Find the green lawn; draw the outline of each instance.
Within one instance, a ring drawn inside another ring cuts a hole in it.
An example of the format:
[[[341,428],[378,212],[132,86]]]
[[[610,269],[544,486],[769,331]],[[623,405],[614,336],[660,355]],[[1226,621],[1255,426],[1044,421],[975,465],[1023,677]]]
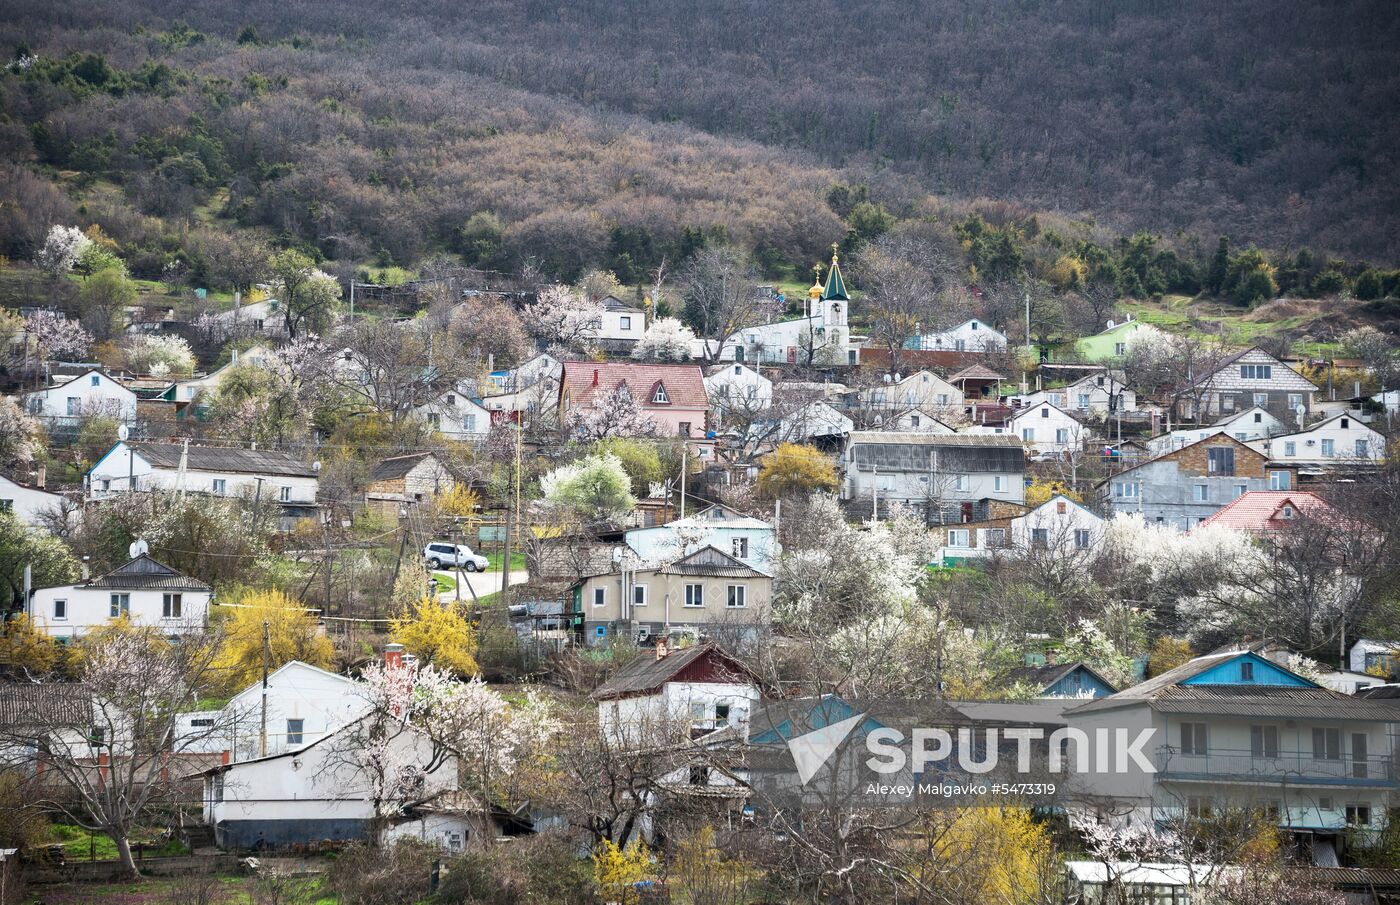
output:
[[[42,897],[24,900],[51,905],[75,905],[92,902],[115,903],[119,905],[166,905],[196,894],[189,877],[161,878],[152,877],[135,882],[99,883],[70,883],[42,887]],[[252,905],[259,902],[288,900],[268,898],[264,891],[259,890],[255,878],[238,875],[216,877],[217,887],[207,901],[214,905]],[[316,898],[294,898],[298,902],[305,902],[309,905],[338,905],[339,899],[322,888],[322,882],[318,877],[307,880],[309,893]]]
[[[94,833],[75,825],[57,824],[51,827],[55,840],[62,843],[70,860],[114,860],[118,857],[115,843],[106,834]],[[146,846],[143,855],[147,857],[161,857],[185,854],[189,851],[182,842],[172,839],[155,848],[161,830],[149,829],[134,834],[132,840],[133,854],[138,842]]]
[[[514,551],[511,555],[510,567],[512,571],[522,571],[526,569],[525,555],[522,552]],[[489,564],[487,570],[489,572],[500,572],[502,554],[500,551],[487,554]]]

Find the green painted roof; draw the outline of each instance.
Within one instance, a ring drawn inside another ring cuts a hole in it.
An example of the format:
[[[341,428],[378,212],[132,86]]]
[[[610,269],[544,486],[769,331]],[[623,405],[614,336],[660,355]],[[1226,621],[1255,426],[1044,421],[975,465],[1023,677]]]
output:
[[[828,274],[827,280],[821,296],[822,301],[831,300],[850,301],[847,293],[836,256],[833,252],[832,262]]]

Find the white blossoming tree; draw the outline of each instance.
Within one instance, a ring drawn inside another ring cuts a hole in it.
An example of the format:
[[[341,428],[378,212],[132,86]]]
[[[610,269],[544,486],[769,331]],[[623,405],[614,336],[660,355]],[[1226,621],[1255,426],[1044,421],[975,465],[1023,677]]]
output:
[[[7,397],[0,400],[0,464],[9,465],[33,460],[39,431],[38,422],[23,411],[14,400]]]
[[[157,377],[186,376],[194,371],[195,357],[187,341],[178,336],[135,334],[124,338],[122,345],[123,355],[127,368],[135,373]]]
[[[660,362],[682,362],[690,360],[692,347],[696,337],[693,331],[675,318],[659,318],[654,321],[632,350],[631,357],[638,360]]]
[[[36,256],[35,264],[55,278],[71,272],[83,254],[94,243],[79,228],[54,225],[46,236],[45,242]]]
[[[538,293],[535,301],[525,306],[521,313],[526,329],[535,337],[549,346],[565,353],[589,353],[592,349],[604,310],[600,302],[565,286],[555,284]]]
[[[586,457],[576,462],[561,466],[544,475],[540,482],[544,499],[547,504],[568,510],[589,521],[603,521],[618,517],[632,510],[637,503],[631,492],[631,481],[620,459],[611,453]]]
[[[574,411],[569,420],[569,425],[583,440],[600,440],[607,437],[644,437],[655,436],[658,431],[657,424],[641,407],[632,391],[624,384],[611,391],[601,395],[589,409]]]
[[[93,337],[80,323],[54,311],[42,310],[28,315],[23,322],[26,341],[32,347],[25,350],[36,355],[36,363],[58,359],[81,359],[86,356],[93,342]]]

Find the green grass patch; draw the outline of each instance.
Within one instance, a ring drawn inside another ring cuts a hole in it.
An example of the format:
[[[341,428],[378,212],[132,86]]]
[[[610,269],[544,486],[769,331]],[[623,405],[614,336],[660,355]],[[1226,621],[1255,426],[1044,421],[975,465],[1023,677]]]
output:
[[[458,583],[451,573],[435,572],[432,577],[435,579],[438,591],[441,593],[454,591]]]
[[[68,824],[56,824],[51,828],[55,841],[62,843],[70,860],[116,860],[118,856],[116,843],[106,834],[91,832],[84,828]],[[160,841],[161,830],[152,828],[134,832],[131,841],[134,856],[139,843],[143,848],[140,857],[167,857],[188,854],[188,848],[178,840],[173,839]]]
[[[521,552],[512,552],[510,563],[510,567],[511,571],[522,571],[526,569],[526,564],[525,555]],[[488,567],[486,571],[490,572],[494,571],[499,572],[501,568],[502,552],[487,553],[488,563]]]

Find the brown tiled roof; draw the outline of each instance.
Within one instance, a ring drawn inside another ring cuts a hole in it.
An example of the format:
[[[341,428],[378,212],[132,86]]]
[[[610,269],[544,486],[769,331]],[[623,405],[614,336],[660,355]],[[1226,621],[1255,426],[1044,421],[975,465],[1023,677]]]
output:
[[[1285,503],[1291,503],[1294,509],[1301,513],[1325,513],[1331,508],[1323,499],[1314,493],[1306,491],[1249,491],[1232,501],[1203,521],[1201,525],[1217,525],[1240,530],[1263,531],[1278,528],[1284,520],[1275,517]]]
[[[642,408],[662,408],[671,407],[707,409],[709,405],[702,372],[698,365],[682,364],[663,365],[621,362],[565,361],[564,366],[564,387],[573,406],[589,406],[596,397],[612,392],[625,383]],[[663,385],[670,404],[652,405],[651,399],[657,382]]]

